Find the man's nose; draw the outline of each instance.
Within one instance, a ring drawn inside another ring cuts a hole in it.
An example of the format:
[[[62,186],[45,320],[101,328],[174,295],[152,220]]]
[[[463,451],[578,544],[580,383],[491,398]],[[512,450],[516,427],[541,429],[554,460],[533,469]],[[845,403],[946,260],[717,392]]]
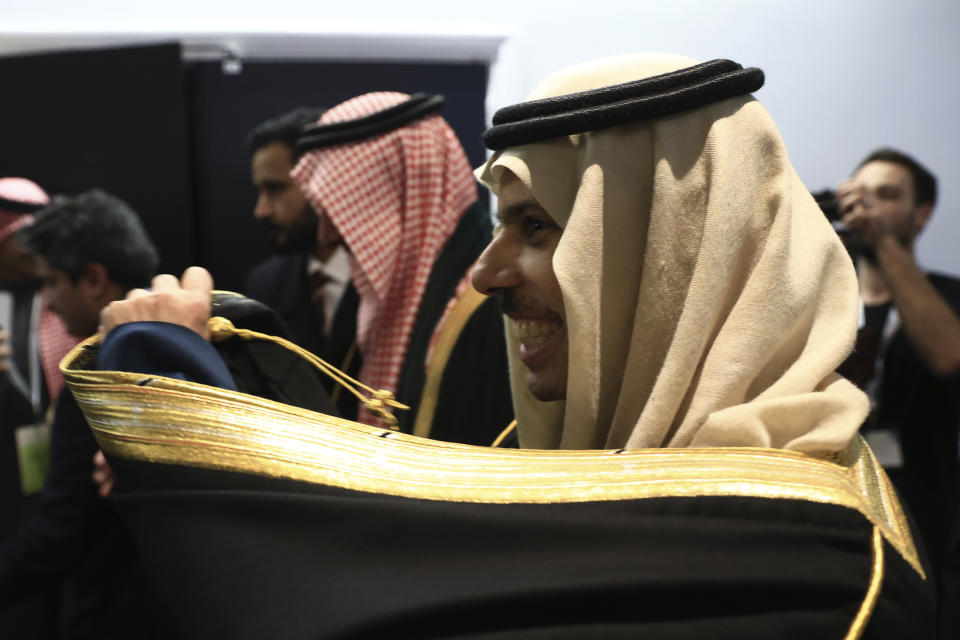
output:
[[[523,280],[522,273],[517,264],[516,253],[510,245],[509,240],[501,233],[494,238],[478,259],[471,278],[474,288],[478,291],[489,296],[497,295],[509,289],[519,286]]]
[[[266,219],[271,217],[272,211],[268,198],[263,194],[259,194],[254,210],[254,219]]]
[[[55,312],[55,299],[53,295],[51,295],[51,289],[49,285],[45,284],[42,287],[42,303],[44,308],[49,311]]]

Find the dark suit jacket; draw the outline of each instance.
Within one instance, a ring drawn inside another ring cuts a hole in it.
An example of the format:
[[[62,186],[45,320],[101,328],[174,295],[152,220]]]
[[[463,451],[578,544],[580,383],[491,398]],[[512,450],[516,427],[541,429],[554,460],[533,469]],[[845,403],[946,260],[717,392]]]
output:
[[[152,637],[151,622],[145,618],[139,561],[130,535],[120,522],[111,504],[96,495],[96,488],[90,478],[93,457],[97,444],[72,394],[66,387],[60,394],[51,431],[51,465],[36,512],[0,545],[0,609],[5,609],[26,597],[52,590],[59,593],[59,638],[107,638]],[[0,621],[0,637],[26,637],[7,627]]]
[[[18,427],[43,421],[49,402],[46,385],[41,383],[42,401],[39,415],[35,411],[30,400],[13,382],[8,372],[0,372],[0,541],[7,537],[21,522],[31,514],[38,501],[36,495],[25,496],[22,491],[15,439],[15,432]],[[13,294],[14,298],[11,325],[0,328],[10,334],[10,344],[13,348],[15,360],[12,364],[19,369],[24,379],[29,379],[27,362],[31,337],[32,311],[36,291],[30,288],[15,287],[0,283],[0,288]]]
[[[335,313],[330,337],[326,339],[321,334],[311,299],[312,289],[306,273],[308,254],[274,255],[252,268],[246,278],[243,293],[248,297],[262,302],[279,313],[295,343],[356,378],[363,360],[354,346],[356,335],[356,320],[359,298],[352,283],[347,286]],[[337,409],[342,417],[355,419],[357,414],[356,400],[347,394],[339,394]],[[350,361],[343,365],[352,350]]]

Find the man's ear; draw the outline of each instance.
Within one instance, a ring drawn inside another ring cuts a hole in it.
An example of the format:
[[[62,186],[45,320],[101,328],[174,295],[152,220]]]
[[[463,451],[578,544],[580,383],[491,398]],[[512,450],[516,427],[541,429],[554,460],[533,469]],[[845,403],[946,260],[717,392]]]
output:
[[[924,203],[926,204],[916,205],[914,212],[914,217],[915,231],[918,235],[923,230],[931,218],[933,210],[933,205],[929,203]]]
[[[89,288],[92,292],[99,292],[103,291],[109,286],[110,282],[106,269],[101,263],[95,262],[88,262],[84,268],[79,280]]]

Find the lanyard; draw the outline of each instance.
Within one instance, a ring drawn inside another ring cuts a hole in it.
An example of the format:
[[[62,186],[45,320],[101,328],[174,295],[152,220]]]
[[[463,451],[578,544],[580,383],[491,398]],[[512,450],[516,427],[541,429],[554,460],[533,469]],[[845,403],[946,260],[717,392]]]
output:
[[[9,377],[14,386],[31,404],[35,417],[39,418],[43,415],[42,398],[42,369],[40,361],[38,337],[39,321],[42,309],[42,299],[39,292],[32,299],[29,321],[27,344],[27,381],[15,363],[15,359],[11,353],[11,365],[8,371]],[[13,327],[13,305],[10,304],[11,312],[5,322],[5,327],[10,337],[11,351],[15,346],[15,327]]]
[[[42,370],[40,361],[39,326],[43,303],[41,293],[36,293],[33,299],[30,320],[30,330],[28,339],[29,349],[28,365],[30,382],[30,393],[29,397],[34,410],[35,416],[39,417],[43,415],[42,398]]]

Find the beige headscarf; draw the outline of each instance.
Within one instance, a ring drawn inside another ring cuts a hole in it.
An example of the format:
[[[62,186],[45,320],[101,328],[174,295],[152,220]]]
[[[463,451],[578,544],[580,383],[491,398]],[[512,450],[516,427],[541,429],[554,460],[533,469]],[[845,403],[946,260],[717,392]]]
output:
[[[856,334],[857,279],[846,252],[792,167],[776,127],[765,109],[751,97],[743,95],[672,116],[508,148],[495,154],[475,173],[496,193],[504,169],[514,172],[564,230],[552,262],[563,294],[570,352],[566,402],[543,403],[534,399],[527,388],[512,321],[507,323],[512,382],[522,448],[620,448],[754,446],[792,449],[817,455],[839,450],[852,438],[869,410],[865,395],[833,371],[850,351]],[[693,66],[695,60],[667,55],[633,55],[600,60],[571,67],[549,76],[528,98],[532,100],[617,84]]]

